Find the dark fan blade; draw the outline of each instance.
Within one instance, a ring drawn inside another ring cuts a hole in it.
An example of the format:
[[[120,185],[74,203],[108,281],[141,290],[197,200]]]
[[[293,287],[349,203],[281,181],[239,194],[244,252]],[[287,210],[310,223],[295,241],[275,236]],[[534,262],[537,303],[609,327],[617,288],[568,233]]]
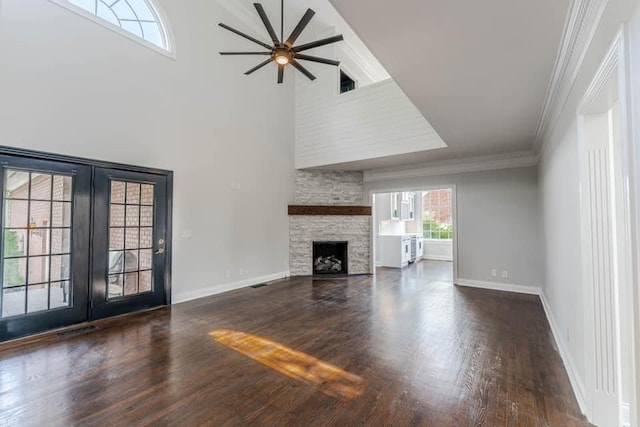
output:
[[[274,60],[270,58],[262,63],[246,72],[245,75],[249,75],[265,66],[273,61]]]
[[[279,46],[280,42],[270,22],[262,5],[258,3],[253,3],[259,15],[269,34],[274,44]]]
[[[242,37],[247,39],[264,47],[267,49],[272,50],[274,46],[271,46],[256,39],[248,35],[230,27],[220,22],[219,26]]]
[[[298,62],[295,60],[291,60],[291,65],[293,66],[306,76],[308,78],[313,81],[317,78]]]
[[[286,65],[278,64],[278,84],[282,84],[284,79],[284,74],[285,66]]]
[[[309,23],[315,14],[315,13],[312,9],[308,9],[285,43],[288,47],[292,47],[295,42],[300,35]]]
[[[328,38],[295,47],[292,49],[296,52],[300,52],[306,50],[311,49],[330,44],[344,40],[344,38],[341,34],[336,36],[333,36]]]
[[[332,60],[318,57],[305,55],[301,54],[296,54],[296,59],[310,61],[325,64],[337,66],[341,65],[339,61]]]
[[[221,55],[270,55],[273,53],[271,52],[220,52]]]

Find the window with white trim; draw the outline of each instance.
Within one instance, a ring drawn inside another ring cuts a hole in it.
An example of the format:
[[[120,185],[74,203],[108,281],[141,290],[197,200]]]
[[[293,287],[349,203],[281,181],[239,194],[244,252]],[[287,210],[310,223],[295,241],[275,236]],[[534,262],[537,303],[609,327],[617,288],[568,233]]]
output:
[[[452,194],[452,189],[440,189],[423,192],[423,232],[424,238],[439,240],[451,240],[453,235]]]
[[[148,0],[57,0],[58,3],[67,3],[77,7],[107,22],[120,28],[125,31],[162,49],[169,51],[170,48],[166,32],[155,8]]]

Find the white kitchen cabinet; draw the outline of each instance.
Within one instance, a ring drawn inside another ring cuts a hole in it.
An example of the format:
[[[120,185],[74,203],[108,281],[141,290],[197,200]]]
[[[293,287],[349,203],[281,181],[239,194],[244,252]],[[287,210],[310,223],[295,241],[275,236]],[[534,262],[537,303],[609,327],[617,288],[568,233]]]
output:
[[[390,196],[391,209],[390,220],[400,220],[402,215],[402,198],[401,193],[391,193]]]
[[[400,206],[400,220],[405,221],[413,221],[415,218],[415,192],[404,192],[399,194]]]
[[[409,221],[413,221],[415,218],[416,203],[415,202],[416,196],[416,192],[404,192],[403,195],[403,199],[407,206],[407,213],[405,218],[402,219]]]
[[[414,192],[396,192],[377,195],[376,204],[380,203],[380,207],[377,210],[379,220],[412,221],[415,219],[416,205]]]
[[[376,195],[376,200],[375,200],[377,219],[380,221],[400,220],[401,193],[384,193]]]
[[[378,245],[377,252],[379,255],[378,259],[379,265],[384,267],[401,268],[407,266],[411,258],[411,236],[407,235],[380,235],[378,238]]]
[[[400,207],[400,220],[405,221],[409,220],[409,206],[408,202],[404,201],[402,201]]]

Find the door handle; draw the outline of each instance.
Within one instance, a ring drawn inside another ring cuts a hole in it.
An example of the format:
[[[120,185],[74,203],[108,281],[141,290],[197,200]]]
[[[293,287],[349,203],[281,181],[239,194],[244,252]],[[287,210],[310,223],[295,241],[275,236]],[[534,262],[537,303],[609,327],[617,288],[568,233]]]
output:
[[[155,251],[155,254],[163,254],[165,251],[165,241],[164,239],[160,239],[158,240],[158,244],[159,248]]]

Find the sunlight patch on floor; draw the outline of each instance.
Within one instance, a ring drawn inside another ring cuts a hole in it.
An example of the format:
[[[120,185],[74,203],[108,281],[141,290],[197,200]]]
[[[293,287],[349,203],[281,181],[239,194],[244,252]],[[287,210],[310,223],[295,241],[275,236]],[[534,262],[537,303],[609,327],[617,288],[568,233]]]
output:
[[[268,339],[250,334],[226,329],[218,329],[209,334],[218,342],[254,360],[291,378],[307,382],[313,385],[326,395],[348,399],[352,399],[362,394],[364,387],[363,378],[347,372],[340,368],[303,353],[290,348]]]

